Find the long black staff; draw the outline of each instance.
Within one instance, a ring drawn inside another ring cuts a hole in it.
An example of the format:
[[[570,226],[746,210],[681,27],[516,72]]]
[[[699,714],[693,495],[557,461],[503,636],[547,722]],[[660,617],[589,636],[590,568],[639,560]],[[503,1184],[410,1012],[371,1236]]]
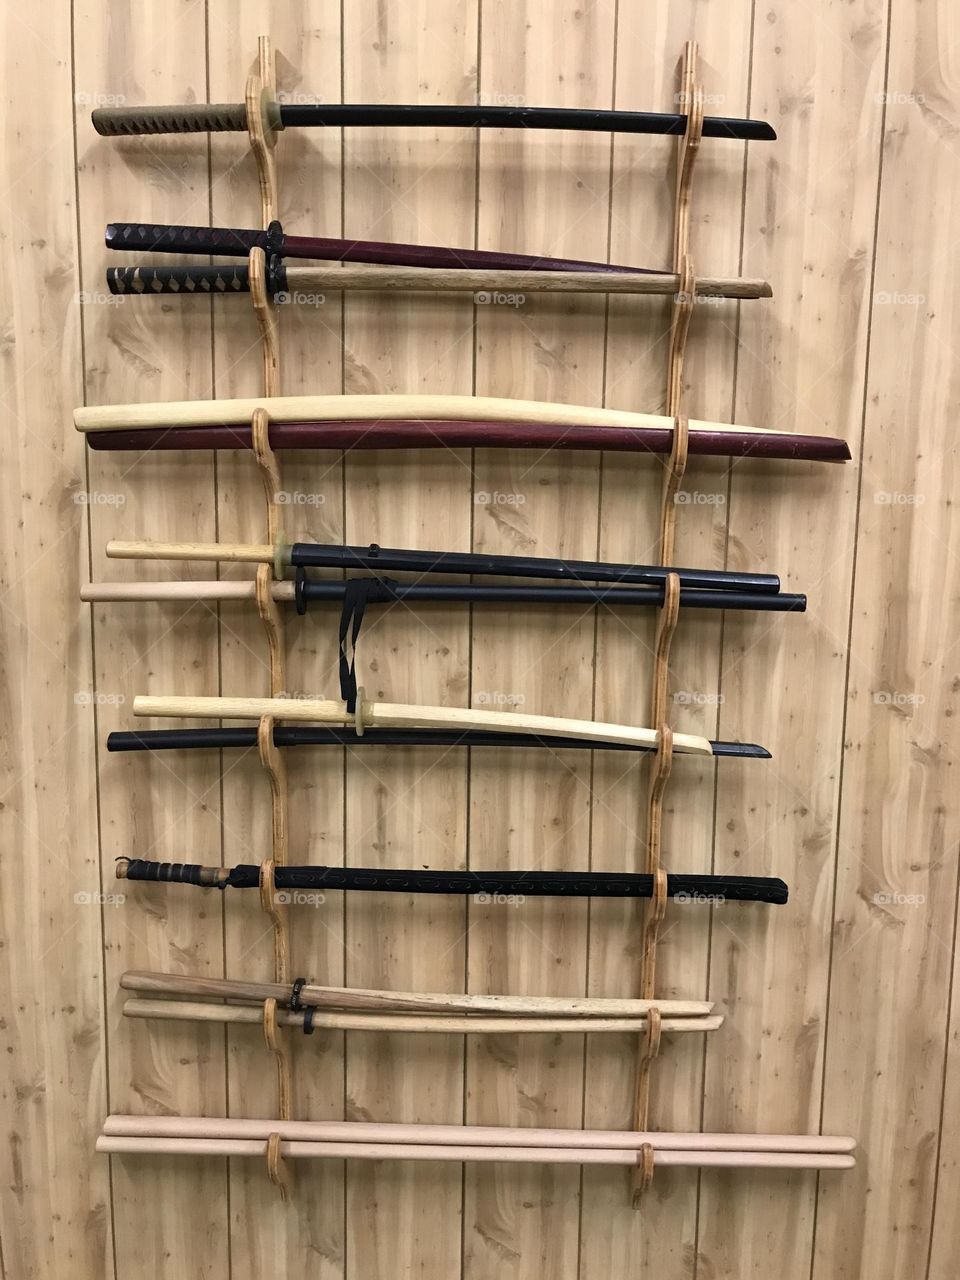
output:
[[[314,866],[276,866],[274,872],[276,890],[358,890],[405,893],[481,895],[497,900],[531,896],[651,898],[655,878],[649,874],[588,872],[403,870]],[[778,878],[713,875],[669,874],[667,878],[667,895],[682,901],[753,901],[782,906],[788,899],[788,886]],[[260,865],[242,864],[229,868],[120,858],[115,866],[118,879],[179,883],[218,888],[259,888],[261,872]]]
[[[687,126],[687,114],[514,106],[449,106],[334,104],[290,104],[273,101],[265,103],[266,125],[275,130],[291,127],[348,127],[513,128],[585,131],[682,136]],[[103,136],[209,132],[246,132],[247,112],[245,104],[201,104],[98,108],[91,113],[94,129]],[[764,121],[704,116],[701,136],[753,141],[777,139],[773,127]]]

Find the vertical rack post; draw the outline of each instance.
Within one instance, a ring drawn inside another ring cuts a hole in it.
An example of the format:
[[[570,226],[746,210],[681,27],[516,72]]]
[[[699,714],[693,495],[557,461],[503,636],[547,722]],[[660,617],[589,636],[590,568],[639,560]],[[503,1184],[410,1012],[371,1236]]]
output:
[[[274,718],[268,715],[259,721],[257,737],[259,760],[269,780],[271,800],[271,856],[262,862],[260,870],[260,904],[272,925],[274,944],[274,981],[285,984],[290,981],[288,916],[276,893],[275,868],[288,862],[288,785],[284,761],[273,740]],[[245,94],[248,141],[257,165],[261,206],[261,223],[265,230],[276,218],[278,205],[275,151],[277,136],[272,123],[275,94],[275,60],[269,36],[258,38],[257,66],[247,79]],[[249,254],[250,294],[259,329],[263,368],[263,390],[266,398],[280,395],[280,351],[278,319],[267,288],[267,265],[265,251],[258,247]],[[278,555],[273,566],[260,565],[256,577],[256,605],[268,643],[271,696],[278,697],[286,691],[286,659],[283,622],[272,593],[273,583],[282,573]],[[269,441],[269,415],[259,406],[251,417],[251,441],[256,462],[263,483],[268,541],[277,548],[283,544],[278,496],[282,488],[280,465]],[[274,1055],[277,1071],[277,1115],[280,1120],[292,1119],[290,1056],[276,1017],[276,1000],[267,1000],[264,1005],[263,1028],[265,1045]],[[271,1134],[266,1150],[267,1173],[285,1203],[290,1197],[291,1177],[281,1155],[279,1134]]]
[[[693,41],[685,43],[681,67],[679,101],[687,119],[684,135],[677,141],[673,257],[673,266],[679,281],[672,309],[667,375],[667,413],[675,418],[672,450],[665,465],[661,497],[659,563],[667,566],[673,561],[677,513],[676,495],[686,467],[688,451],[688,422],[680,412],[683,388],[683,360],[695,296],[695,276],[689,248],[689,211],[694,164],[702,133],[703,91],[697,77],[698,48]],[[651,699],[653,727],[658,731],[658,745],[649,782],[646,819],[646,872],[654,877],[653,894],[644,912],[640,985],[640,998],[655,999],[657,948],[667,900],[667,877],[662,862],[663,797],[672,767],[673,735],[668,720],[670,652],[679,612],[679,577],[674,573],[667,576],[657,629]],[[634,1129],[649,1132],[649,1093],[652,1068],[660,1049],[660,1017],[651,1016],[638,1049],[634,1109]],[[632,1175],[631,1200],[637,1209],[654,1176],[653,1149],[646,1147]]]

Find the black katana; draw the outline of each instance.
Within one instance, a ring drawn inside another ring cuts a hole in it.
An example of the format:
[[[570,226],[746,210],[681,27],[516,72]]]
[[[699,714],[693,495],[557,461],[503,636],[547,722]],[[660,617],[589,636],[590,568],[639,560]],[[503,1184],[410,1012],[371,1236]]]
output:
[[[535,129],[682,136],[687,128],[687,114],[589,109],[467,105],[456,106],[329,104],[293,104],[271,101],[264,104],[265,125],[274,131],[290,127],[393,127]],[[248,120],[245,104],[202,104],[98,108],[91,113],[94,129],[103,136],[221,132],[246,132]],[[750,141],[775,140],[777,135],[769,123],[755,120],[705,116],[702,122],[702,136]]]
[[[602,742],[572,737],[543,737],[476,730],[396,729],[367,728],[361,737],[352,729],[321,726],[274,725],[273,744],[280,748],[312,746],[368,747],[407,746],[442,748],[469,747],[547,748],[553,750],[585,750],[649,752],[655,749],[641,744]],[[256,748],[258,731],[252,727],[166,730],[114,731],[107,736],[107,750],[113,752],[169,750]],[[772,754],[759,744],[711,740],[712,757],[770,759]]]
[[[781,587],[779,575],[627,563],[382,547],[375,543],[364,546],[304,542],[267,544],[223,543],[171,543],[111,540],[105,549],[109,558],[228,562],[273,565],[279,579],[287,568],[328,568],[346,571],[355,570],[518,577],[556,580],[580,584],[597,582],[662,586],[672,574],[678,575],[681,588],[775,595]]]
[[[255,248],[261,248],[271,257],[432,268],[542,271],[613,272],[635,274],[658,274],[658,269],[621,266],[599,262],[450,247],[339,238],[293,236],[284,233],[281,223],[275,220],[264,230],[204,227],[161,224],[111,223],[106,226],[105,242],[108,249],[160,253],[193,253],[214,256],[247,256]]]
[[[312,891],[361,890],[399,893],[476,895],[492,898],[512,898],[532,896],[647,898],[652,897],[654,878],[651,874],[544,871],[484,871],[400,870],[311,866],[293,867],[277,866],[274,870],[275,889]],[[788,900],[788,887],[780,878],[671,874],[667,878],[667,895],[682,901],[753,901],[781,905]],[[131,859],[117,859],[117,878],[130,880],[170,882],[221,888],[259,888],[261,868],[250,863],[229,868]]]

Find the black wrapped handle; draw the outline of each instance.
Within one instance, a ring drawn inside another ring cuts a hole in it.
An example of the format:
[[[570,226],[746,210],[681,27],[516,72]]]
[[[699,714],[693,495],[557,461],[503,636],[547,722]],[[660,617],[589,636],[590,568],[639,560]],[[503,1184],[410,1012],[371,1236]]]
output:
[[[408,893],[482,895],[492,898],[538,896],[588,897],[652,897],[653,878],[650,874],[519,871],[508,872],[399,870],[308,866],[275,868],[275,883],[278,890],[356,890]],[[782,906],[789,899],[786,882],[776,878],[682,874],[668,876],[668,894],[678,901],[718,904],[727,901],[750,901]],[[259,886],[260,867],[242,864],[230,869],[132,859],[122,861],[121,877],[130,880],[157,881],[219,887],[251,888]]]
[[[97,108],[92,113],[92,121],[95,131],[102,136],[112,136],[245,131],[247,126],[246,108],[243,104],[204,104],[176,106],[157,106]]]
[[[111,223],[106,226],[105,243],[109,249],[148,252],[191,253],[246,257],[253,248],[260,247],[270,254],[282,252],[283,234],[281,224],[275,220],[267,230],[214,228],[198,226],[125,223]]]
[[[120,295],[221,295],[250,293],[249,269],[245,264],[185,267],[112,267],[107,269],[106,278],[110,293]],[[270,258],[267,263],[266,282],[268,296],[272,298],[286,290],[286,271],[278,258]]]

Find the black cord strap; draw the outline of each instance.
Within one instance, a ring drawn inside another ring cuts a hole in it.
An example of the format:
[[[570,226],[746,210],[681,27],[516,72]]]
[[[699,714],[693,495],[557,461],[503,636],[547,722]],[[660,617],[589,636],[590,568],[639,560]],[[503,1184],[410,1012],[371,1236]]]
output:
[[[355,714],[358,691],[355,669],[356,659],[356,648],[367,604],[374,600],[382,602],[394,598],[396,585],[392,580],[377,578],[348,579],[345,585],[339,628],[339,673],[341,698],[345,701],[347,710],[351,714]],[[345,641],[350,632],[350,653],[348,657]],[[305,591],[302,585],[299,590],[305,605]]]
[[[301,993],[303,988],[306,984],[306,979],[302,977],[298,977],[292,984],[290,997],[288,1001],[288,1008],[292,1011],[298,1011],[303,1007],[301,1003]]]

